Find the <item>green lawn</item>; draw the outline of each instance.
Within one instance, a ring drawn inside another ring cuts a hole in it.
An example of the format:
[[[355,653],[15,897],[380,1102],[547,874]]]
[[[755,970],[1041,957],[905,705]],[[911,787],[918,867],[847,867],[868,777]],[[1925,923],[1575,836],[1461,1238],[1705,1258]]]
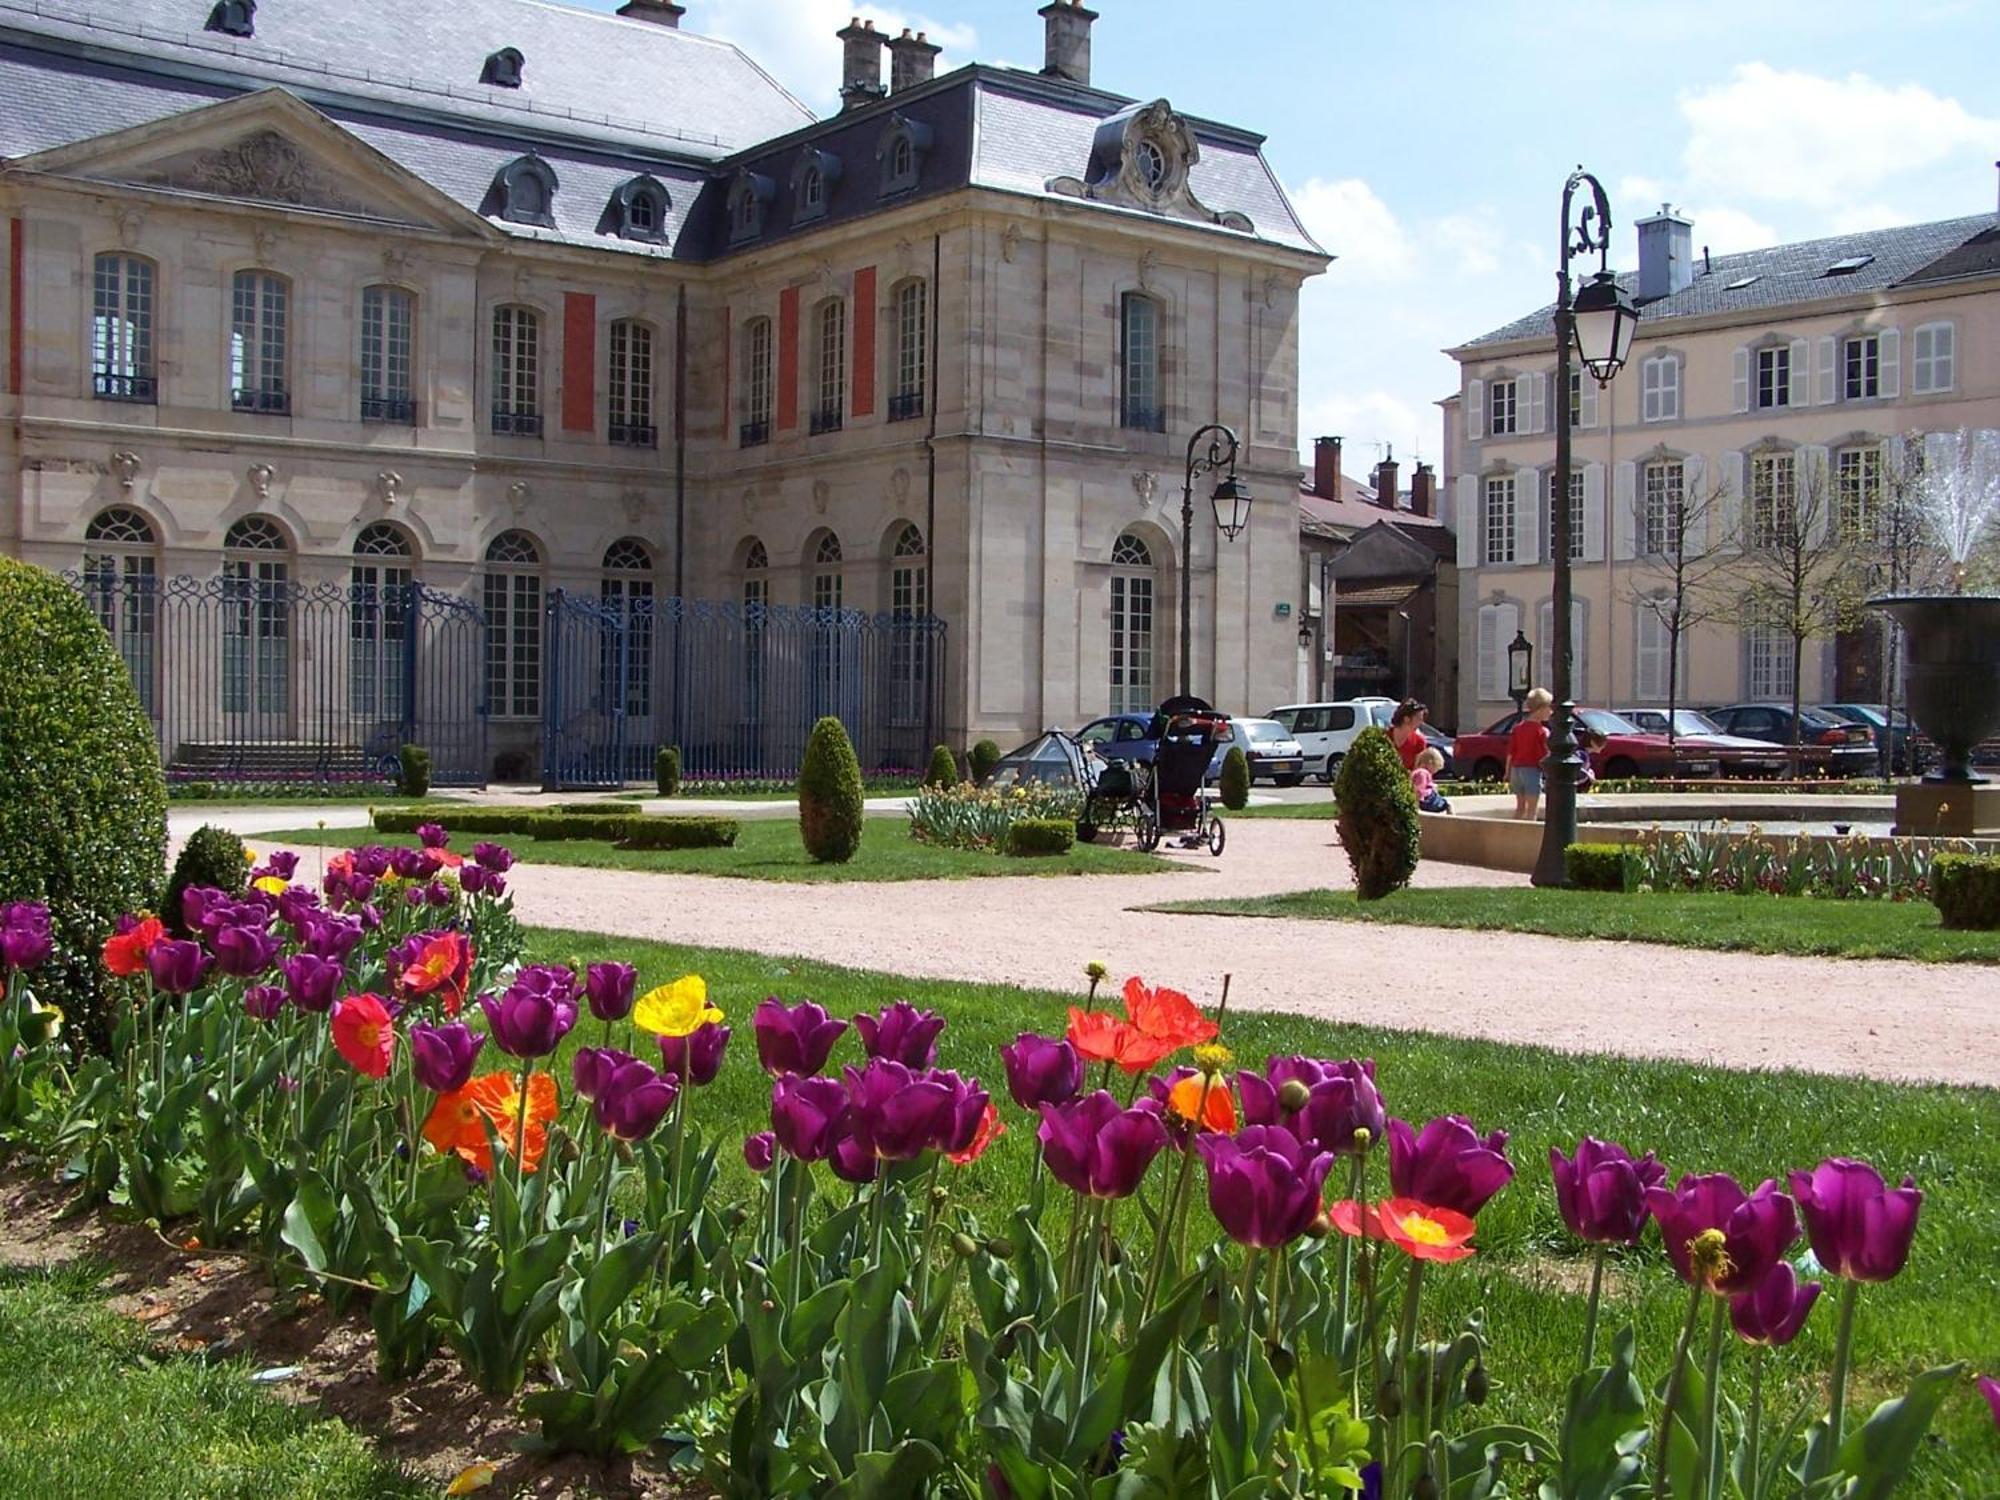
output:
[[[1857,1326],[1858,1389],[1871,1404],[1911,1370],[1960,1357],[2000,1374],[2000,1093],[1608,1058],[1237,1011],[1228,1018],[1224,1039],[1245,1063],[1276,1054],[1373,1057],[1391,1112],[1416,1120],[1451,1111],[1509,1131],[1518,1180],[1480,1215],[1479,1257],[1431,1279],[1438,1312],[1456,1318],[1483,1306],[1493,1335],[1491,1416],[1551,1426],[1581,1329],[1587,1261],[1563,1228],[1553,1198],[1547,1152],[1589,1133],[1657,1151],[1675,1173],[1729,1170],[1751,1183],[1834,1154],[1865,1155],[1891,1174],[1913,1173],[1927,1194],[1918,1241],[1907,1271],[1894,1285],[1866,1289]],[[1139,954],[1079,955],[1075,995],[909,979],[797,960],[537,929],[531,943],[544,958],[620,958],[639,966],[641,990],[689,971],[702,973],[735,1033],[721,1077],[696,1097],[700,1115],[726,1134],[724,1195],[748,1194],[748,1179],[733,1140],[765,1123],[770,1086],[757,1067],[749,1015],[764,995],[816,999],[843,1016],[903,997],[949,1015],[939,1062],[987,1079],[1007,1119],[1008,1132],[978,1164],[948,1179],[991,1223],[1022,1194],[1034,1151],[1032,1122],[1006,1100],[997,1048],[1025,1029],[1056,1033],[1083,990],[1082,961],[1095,955],[1109,960],[1115,985]],[[1968,1383],[1939,1419],[1945,1442],[1933,1450],[1905,1497],[1940,1500],[1987,1494],[2000,1450],[1984,1405]],[[1637,1319],[1648,1379],[1660,1375],[1686,1301],[1655,1240],[1618,1261],[1613,1319]],[[1801,1371],[1824,1372],[1834,1325],[1829,1301],[1791,1350],[1773,1351],[1772,1369],[1798,1389]],[[586,1019],[567,1045],[599,1045],[603,1028]],[[851,1031],[835,1049],[834,1066],[861,1056]],[[1741,1398],[1742,1360],[1731,1355],[1732,1397]],[[1145,971],[1149,981],[1173,983],[1177,975]],[[567,1055],[555,1067],[567,1094]]]
[[[804,853],[795,819],[744,819],[733,847],[690,850],[625,850],[603,840],[543,840],[521,835],[454,835],[451,849],[469,855],[474,843],[488,839],[513,847],[524,859],[540,864],[688,873],[791,882],[841,881],[892,882],[928,879],[1145,873],[1187,869],[1187,865],[1128,849],[1078,844],[1067,857],[1025,858],[931,846],[909,837],[907,820],[900,816],[869,817],[859,853],[848,864],[816,864]],[[300,828],[259,835],[251,841],[256,848],[318,845],[352,847],[368,843],[415,844],[414,836],[379,834],[367,829]]]
[[[1338,813],[1329,790],[1320,799],[1309,802],[1268,804],[1235,810],[1219,809],[1220,815],[1227,819],[1243,818],[1266,819],[1333,820]]]
[[[1926,902],[1843,901],[1759,895],[1665,893],[1619,894],[1510,886],[1410,889],[1373,903],[1358,902],[1351,891],[1311,890],[1265,897],[1171,902],[1156,909],[1180,913],[1374,922],[1400,925],[1525,932],[1612,941],[1642,941],[1713,950],[1865,958],[1903,958],[1931,962],[2000,963],[2000,932],[1945,931],[1935,908]]]
[[[80,1265],[44,1272],[14,1270],[0,1273],[0,1491],[11,1500],[72,1500],[84,1496],[117,1496],[121,1500],[183,1500],[280,1496],[288,1500],[416,1500],[437,1490],[411,1481],[342,1424],[289,1405],[249,1383],[247,1366],[176,1355],[155,1347],[142,1327],[105,1305],[100,1268]]]

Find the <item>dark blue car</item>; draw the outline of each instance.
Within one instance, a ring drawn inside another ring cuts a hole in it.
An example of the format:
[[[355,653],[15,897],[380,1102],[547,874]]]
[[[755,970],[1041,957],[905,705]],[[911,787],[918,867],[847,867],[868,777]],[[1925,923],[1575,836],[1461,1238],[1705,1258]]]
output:
[[[1154,715],[1147,713],[1119,713],[1092,721],[1075,736],[1106,760],[1121,760],[1152,764],[1159,742],[1148,736]],[[1219,778],[1223,758],[1227,748],[1226,743],[1215,750],[1204,779],[1212,782]]]

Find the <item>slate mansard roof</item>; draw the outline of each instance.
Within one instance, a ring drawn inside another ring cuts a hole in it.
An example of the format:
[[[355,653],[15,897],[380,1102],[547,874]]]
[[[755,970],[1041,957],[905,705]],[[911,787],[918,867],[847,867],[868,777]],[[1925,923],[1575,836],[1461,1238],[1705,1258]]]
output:
[[[1790,308],[1819,301],[1939,281],[2000,266],[1992,251],[2000,215],[1989,214],[1845,235],[1713,257],[1686,289],[1640,304],[1642,332],[1670,319]],[[1553,304],[1448,351],[1457,353],[1529,339],[1554,344]],[[1637,272],[1619,273],[1619,284],[1637,299]],[[1832,265],[1864,261],[1853,270],[1828,275]]]
[[[282,89],[508,235],[658,257],[705,260],[967,185],[1041,197],[1058,197],[1053,183],[1085,174],[1098,129],[1132,100],[1019,71],[971,65],[870,106],[820,121],[734,46],[674,28],[531,0],[260,0],[249,38],[208,29],[215,0],[0,0],[0,163],[157,122],[259,91]],[[1248,218],[1250,231],[1207,226],[1214,233],[1321,257],[1261,154],[1262,137],[1229,127],[1189,120],[1200,152],[1188,185],[1208,209]],[[548,227],[501,221],[490,212],[496,174],[530,151],[545,160],[558,179]],[[658,179],[670,194],[663,244],[617,238],[605,218],[613,193],[642,172]],[[928,136],[915,188],[886,197],[879,189],[884,134],[897,119],[918,121]],[[840,158],[823,213],[794,222],[792,183],[803,154],[814,148]],[[732,245],[725,211],[731,186],[745,171],[761,178],[769,199],[758,235]],[[521,54],[518,89],[480,81],[490,59],[504,47]],[[1101,213],[1143,213],[1111,203],[1092,204]]]

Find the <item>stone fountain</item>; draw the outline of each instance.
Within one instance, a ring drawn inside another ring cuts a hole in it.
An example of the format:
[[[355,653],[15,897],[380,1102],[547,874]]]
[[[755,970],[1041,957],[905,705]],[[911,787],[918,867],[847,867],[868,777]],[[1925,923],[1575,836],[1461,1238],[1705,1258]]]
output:
[[[1967,575],[2000,510],[2000,433],[1990,430],[1932,439],[1927,445],[1925,469],[1911,496],[1925,537],[1949,561],[1951,592],[1882,596],[1868,602],[1891,616],[1902,630],[1905,691],[1910,718],[1939,749],[1943,764],[1920,781],[1896,789],[1896,835],[1967,836],[2000,828],[2000,787],[1973,775],[1970,760],[1974,746],[2000,730],[2000,595],[1966,593]]]

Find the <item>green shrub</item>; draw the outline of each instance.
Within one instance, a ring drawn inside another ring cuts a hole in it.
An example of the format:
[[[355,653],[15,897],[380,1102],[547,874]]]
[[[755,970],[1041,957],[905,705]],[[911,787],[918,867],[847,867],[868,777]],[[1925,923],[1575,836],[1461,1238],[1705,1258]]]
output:
[[[203,825],[190,836],[176,861],[160,901],[159,914],[169,929],[178,937],[190,936],[182,914],[182,894],[188,887],[212,887],[237,896],[245,890],[248,865],[243,840],[235,833],[210,825]]]
[[[431,767],[431,756],[428,750],[413,744],[404,744],[399,751],[399,771],[396,788],[400,794],[408,796],[425,796],[430,789]]]
[[[619,841],[619,847],[634,850],[668,850],[731,847],[736,843],[740,826],[736,820],[718,817],[642,817],[633,819]]]
[[[910,833],[919,840],[946,847],[970,849],[1004,848],[1009,828],[1022,820],[1049,819],[1075,821],[1085,809],[1081,791],[1045,782],[1022,783],[1004,788],[981,788],[967,781],[947,787],[920,787],[909,803]]]
[[[412,833],[424,823],[438,822],[455,834],[524,836],[547,841],[593,840],[616,843],[627,849],[684,849],[734,846],[740,829],[736,820],[717,817],[653,816],[600,804],[559,804],[553,808],[469,808],[457,805],[373,810],[372,823],[378,833]]]
[[[1939,854],[1933,862],[1931,874],[1931,899],[1940,912],[1942,927],[1952,930],[2000,930],[2000,855]]]
[[[809,737],[798,780],[801,837],[806,850],[817,863],[843,863],[851,860],[859,848],[863,829],[864,807],[860,768],[845,729],[836,717],[819,718]]]
[[[968,758],[970,778],[975,784],[983,785],[990,776],[994,767],[1001,758],[1002,752],[996,742],[989,738],[983,738],[971,748]]]
[[[1581,890],[1621,892],[1629,889],[1627,849],[1622,844],[1606,843],[1572,843],[1565,848],[1565,866],[1567,883],[1570,887]]]
[[[1350,861],[1360,900],[1378,900],[1407,884],[1418,863],[1420,840],[1419,814],[1410,779],[1385,729],[1371,727],[1359,733],[1341,760],[1334,789],[1340,836]]]
[[[188,781],[169,784],[167,791],[169,801],[201,801],[212,800],[217,797],[217,788],[214,782],[200,781]]]
[[[1027,818],[1016,821],[1008,828],[1003,847],[1005,854],[1012,856],[1057,856],[1067,854],[1075,844],[1076,824],[1068,819]]]
[[[946,746],[939,744],[932,751],[924,785],[930,787],[945,788],[958,784],[960,779],[955,758]]]
[[[1239,811],[1247,805],[1251,786],[1251,776],[1247,756],[1240,746],[1232,745],[1225,755],[1220,773],[1219,791],[1224,807]]]
[[[679,795],[682,781],[682,759],[680,749],[676,744],[659,747],[656,756],[655,769],[657,793],[664,798],[671,798]]]
[[[55,952],[36,978],[39,996],[62,1007],[91,1046],[107,1047],[113,1023],[98,955],[120,914],[148,907],[158,897],[165,874],[165,786],[153,732],[121,657],[98,619],[76,593],[51,573],[0,556],[0,693],[0,900],[41,900],[50,906]]]

